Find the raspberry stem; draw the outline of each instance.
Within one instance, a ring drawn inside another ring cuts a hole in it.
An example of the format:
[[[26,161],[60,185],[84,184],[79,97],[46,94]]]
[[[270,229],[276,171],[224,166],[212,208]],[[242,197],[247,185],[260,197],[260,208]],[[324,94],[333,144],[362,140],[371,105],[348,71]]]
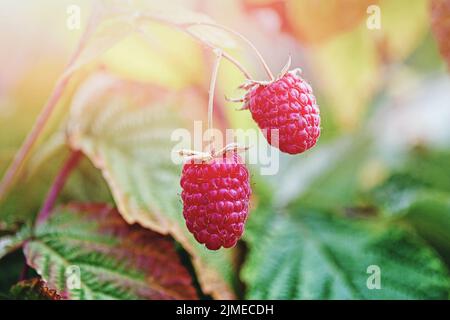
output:
[[[218,49],[217,48],[214,52],[216,56],[212,71],[209,90],[208,109],[208,129],[210,132],[213,128],[213,115],[214,101],[214,97],[215,87],[217,79],[218,71],[223,54],[222,50]],[[214,146],[212,145],[212,149],[211,152],[214,153]],[[215,141],[211,141],[211,145],[212,144]]]
[[[144,14],[140,14],[140,18],[144,19],[148,19],[177,29],[187,34],[191,37],[203,44],[207,47],[212,50],[220,50],[220,48],[205,40],[200,37],[193,32],[188,29],[188,27],[197,25],[195,23],[177,24],[157,17],[152,15]],[[222,53],[223,58],[227,60],[235,66],[240,71],[241,71],[245,78],[249,79],[253,79],[249,72],[247,71],[245,67],[229,54],[223,51]]]
[[[250,46],[250,48],[254,51],[258,58],[261,62],[265,70],[271,81],[275,81],[275,78],[262,55],[252,42],[250,40],[240,33],[232,29],[220,24],[207,22],[197,22],[195,23],[191,23],[187,24],[188,26],[203,25],[218,28],[230,33],[236,36],[242,40]]]
[[[229,54],[225,52],[221,52],[224,59],[226,59],[236,67],[243,74],[246,79],[253,79],[253,78],[247,70],[234,58]],[[189,30],[184,30],[187,34],[206,45],[209,49],[213,50],[220,50],[219,48],[204,40],[200,38]]]
[[[36,220],[36,224],[46,220],[50,214],[53,208],[58,196],[63,188],[70,174],[73,170],[79,163],[83,156],[82,152],[77,150],[73,150],[69,156],[58,174],[55,179],[48,193],[44,203],[40,211]]]

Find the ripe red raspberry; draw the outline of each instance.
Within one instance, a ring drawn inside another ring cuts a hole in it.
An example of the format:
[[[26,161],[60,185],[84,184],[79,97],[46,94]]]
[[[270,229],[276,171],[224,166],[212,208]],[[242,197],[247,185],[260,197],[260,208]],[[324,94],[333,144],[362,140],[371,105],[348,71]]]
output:
[[[199,243],[205,244],[209,250],[217,250],[221,247],[228,248],[233,247],[242,235],[248,214],[248,207],[251,190],[249,182],[249,172],[237,154],[234,152],[204,163],[195,163],[191,161],[184,164],[180,183],[182,188],[183,214],[188,229]]]
[[[301,153],[309,149],[315,145],[320,134],[320,112],[310,85],[304,80],[296,70],[285,73],[283,77],[267,84],[257,83],[246,87],[250,90],[246,94],[244,108],[250,110],[253,118],[260,128],[269,143],[275,146],[276,141],[272,141],[272,130],[278,129],[278,135],[274,132],[274,139],[277,135],[279,142],[279,149],[284,152],[291,154],[296,154]]]

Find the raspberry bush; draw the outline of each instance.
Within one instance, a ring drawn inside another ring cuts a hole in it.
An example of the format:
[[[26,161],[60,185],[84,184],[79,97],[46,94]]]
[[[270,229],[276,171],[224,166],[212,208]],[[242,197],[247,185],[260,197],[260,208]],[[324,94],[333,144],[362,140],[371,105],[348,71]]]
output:
[[[0,137],[0,158],[12,162],[1,161],[0,215],[0,297],[10,299],[296,299],[447,299],[450,291],[449,184],[449,150],[436,150],[437,144],[445,149],[447,108],[438,107],[449,100],[440,61],[423,62],[438,54],[436,49],[409,30],[411,24],[417,24],[417,30],[432,30],[418,20],[390,25],[399,12],[407,16],[412,9],[388,10],[397,6],[390,1],[379,1],[387,27],[378,33],[364,28],[365,1],[339,15],[338,0],[327,6],[324,1],[255,2],[246,0],[242,8],[234,2],[216,2],[224,24],[218,24],[205,14],[172,5],[151,0],[135,1],[101,0],[71,58],[24,143],[13,159],[11,152],[15,129],[24,127],[28,110],[21,107],[39,101],[45,81],[32,72],[43,69],[49,74],[46,62],[22,74],[8,71],[27,69],[28,64],[5,63],[0,83],[0,111],[0,127],[7,129]],[[206,133],[211,128],[223,133],[230,128],[262,131],[261,145],[280,149],[277,174],[267,177],[250,160],[253,146],[211,138]],[[431,23],[445,60],[445,2],[436,0],[431,7]],[[189,148],[175,143],[177,133],[195,133],[194,121],[202,121],[202,143]],[[365,118],[354,115],[360,95],[370,108]],[[341,113],[359,125],[355,128],[333,115],[337,104]],[[41,44],[24,48],[11,37],[14,49],[25,52],[46,47]],[[387,51],[401,49],[395,60],[379,58]],[[275,77],[272,70],[290,56],[289,62]],[[47,57],[51,61],[65,49],[60,48]],[[227,104],[226,98],[241,93],[242,97]],[[225,17],[230,5],[235,14],[229,21]],[[420,4],[412,12],[425,16]],[[408,44],[395,40],[403,32]],[[365,92],[360,90],[369,83],[374,85]],[[323,94],[333,86],[333,95]],[[14,28],[4,33],[16,35]],[[29,56],[44,57],[32,51]]]

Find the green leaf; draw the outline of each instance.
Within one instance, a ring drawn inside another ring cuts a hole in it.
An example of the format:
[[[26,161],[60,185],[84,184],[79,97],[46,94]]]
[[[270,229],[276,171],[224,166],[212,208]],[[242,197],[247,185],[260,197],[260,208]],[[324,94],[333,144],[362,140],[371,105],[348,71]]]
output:
[[[28,179],[23,177],[11,190],[8,195],[8,196],[0,200],[0,220],[12,224],[16,222],[27,222],[31,223],[39,209],[51,183],[52,178],[56,175],[58,169],[64,158],[62,157],[54,157],[51,162],[47,160],[46,164],[40,167],[39,173]]]
[[[405,166],[404,171],[415,180],[418,184],[431,187],[434,189],[450,193],[450,170],[450,150],[423,150],[419,149],[412,152],[409,159]]]
[[[69,138],[73,148],[82,150],[85,154],[102,173],[108,184],[121,214],[128,223],[137,222],[143,226],[164,234],[171,234],[190,253],[204,292],[219,298],[229,298],[234,297],[229,284],[233,281],[232,256],[233,250],[223,250],[213,253],[197,243],[186,227],[182,212],[179,181],[181,172],[181,164],[175,164],[171,158],[176,142],[171,141],[171,134],[177,129],[189,129],[192,125],[193,120],[201,120],[205,109],[200,109],[207,104],[188,92],[174,94],[157,87],[121,80],[105,73],[99,73],[89,79],[74,97],[68,128]]]
[[[136,225],[130,226],[122,219],[116,210],[106,205],[73,204],[56,209],[48,220],[37,226],[34,238],[25,244],[24,253],[28,264],[35,269],[45,282],[50,290],[55,290],[65,298],[72,299],[192,299],[197,296],[189,274],[181,264],[172,241],[168,238]]]
[[[444,266],[435,253],[413,236],[398,228],[344,219],[317,212],[300,212],[295,216],[275,213],[268,226],[268,230],[250,242],[250,253],[243,270],[242,275],[248,287],[247,298],[252,299],[447,299],[450,287],[450,281]],[[371,274],[366,270],[373,264],[381,269],[381,289],[368,289],[367,282]]]
[[[415,201],[409,208],[407,215],[404,216],[404,219],[411,224],[420,235],[432,244],[445,259],[450,266],[450,195],[443,196],[438,194],[424,194]]]
[[[316,147],[308,156],[300,157],[281,158],[280,171],[277,175],[271,178],[274,182],[275,203],[276,207],[294,206],[298,203],[310,205],[316,208],[333,209],[353,204],[358,194],[360,186],[360,172],[369,159],[371,152],[371,140],[361,133],[357,138],[347,137]]]
[[[0,259],[1,259],[8,254],[20,248],[26,240],[30,237],[31,233],[31,229],[27,226],[25,226],[20,229],[20,230],[13,234],[8,234],[0,236]]]
[[[417,205],[431,203],[435,202],[435,204],[448,202],[450,199],[450,194],[436,189],[426,183],[425,181],[419,180],[415,177],[406,173],[394,173],[380,186],[373,191],[373,200],[376,205],[381,208],[385,216],[403,216],[408,214],[411,209]]]
[[[10,291],[10,295],[17,300],[60,300],[61,296],[57,294],[56,290],[48,289],[44,281],[39,278],[34,278],[30,279],[21,281],[12,287]]]
[[[446,151],[423,152],[419,151],[412,154],[406,165],[400,170],[394,173],[380,186],[372,191],[372,201],[376,207],[380,208],[386,217],[395,217],[412,225],[422,237],[431,243],[446,260],[450,263],[450,176],[447,169],[450,162],[450,153]]]

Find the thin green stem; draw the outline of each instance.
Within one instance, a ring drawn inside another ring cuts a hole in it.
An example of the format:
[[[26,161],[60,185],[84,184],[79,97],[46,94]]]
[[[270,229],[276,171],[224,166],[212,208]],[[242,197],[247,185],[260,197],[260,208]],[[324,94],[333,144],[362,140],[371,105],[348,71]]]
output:
[[[243,74],[245,78],[250,80],[253,79],[253,78],[243,65],[229,54],[225,52],[222,52],[222,54],[223,58],[227,60],[231,63]],[[184,31],[194,38],[200,41],[213,51],[216,50],[222,50],[208,42],[205,41],[200,38],[193,33],[188,30]]]
[[[56,177],[50,189],[39,213],[37,218],[36,223],[40,223],[46,220],[50,214],[59,195],[71,173],[76,166],[77,166],[83,155],[81,151],[77,150],[73,150]]]
[[[250,46],[250,47],[255,53],[258,58],[261,62],[267,74],[271,81],[275,79],[273,74],[271,71],[262,55],[259,51],[249,39],[244,36],[240,33],[228,27],[216,23],[204,22],[197,22],[195,23],[190,23],[186,25],[190,26],[201,25],[213,27],[220,29],[221,29],[234,35],[240,38],[241,39]]]
[[[212,71],[209,90],[208,105],[208,132],[212,135],[213,123],[214,98],[215,92],[215,88],[217,80],[218,72],[223,53],[220,49],[215,49],[214,52],[216,56]],[[211,138],[211,153],[214,153],[214,146],[213,135]]]
[[[215,50],[214,52],[216,55],[215,63],[214,63],[211,76],[209,91],[208,108],[208,128],[209,130],[213,129],[213,115],[214,101],[214,97],[215,87],[217,79],[218,71],[220,64],[221,59],[223,54],[221,50]]]

